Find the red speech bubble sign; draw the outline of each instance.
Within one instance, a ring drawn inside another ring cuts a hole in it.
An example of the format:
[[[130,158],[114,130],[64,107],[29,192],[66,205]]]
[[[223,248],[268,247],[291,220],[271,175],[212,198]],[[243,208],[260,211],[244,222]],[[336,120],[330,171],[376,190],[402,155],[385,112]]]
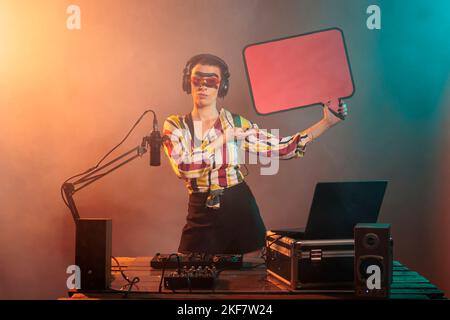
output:
[[[328,105],[332,111],[337,112],[339,99],[351,97],[354,92],[354,87],[343,34],[340,29],[334,28],[306,34],[248,45],[244,48],[243,53],[246,70],[254,106],[258,113],[265,114],[322,103]]]

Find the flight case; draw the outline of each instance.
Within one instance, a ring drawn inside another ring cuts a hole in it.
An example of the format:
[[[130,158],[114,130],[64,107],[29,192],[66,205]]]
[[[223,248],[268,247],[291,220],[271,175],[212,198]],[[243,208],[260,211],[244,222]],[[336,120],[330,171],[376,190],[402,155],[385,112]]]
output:
[[[284,234],[280,234],[269,230],[266,234],[267,272],[270,275],[290,286],[291,289],[304,289],[308,288],[327,289],[337,289],[354,290],[354,239],[318,240],[301,240],[290,237]]]

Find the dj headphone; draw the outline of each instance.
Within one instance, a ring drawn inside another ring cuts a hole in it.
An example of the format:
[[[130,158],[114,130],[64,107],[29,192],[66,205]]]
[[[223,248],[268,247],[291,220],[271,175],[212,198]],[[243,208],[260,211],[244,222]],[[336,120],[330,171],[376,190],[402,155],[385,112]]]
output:
[[[191,94],[191,73],[194,66],[200,61],[206,58],[212,60],[216,61],[220,66],[222,77],[218,92],[218,97],[225,97],[228,91],[229,87],[229,79],[230,75],[228,67],[226,63],[220,58],[214,55],[210,54],[199,54],[194,56],[187,62],[183,72],[182,87],[187,94]]]

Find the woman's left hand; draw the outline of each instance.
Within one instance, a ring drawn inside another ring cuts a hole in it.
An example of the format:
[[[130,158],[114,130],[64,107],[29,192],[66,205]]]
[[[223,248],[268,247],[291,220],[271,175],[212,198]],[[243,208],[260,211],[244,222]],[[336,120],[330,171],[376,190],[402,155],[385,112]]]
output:
[[[329,109],[327,105],[323,105],[323,120],[330,128],[343,120],[337,116]],[[338,111],[339,115],[340,115],[345,118],[347,115],[347,107],[345,102],[341,102],[339,106]]]

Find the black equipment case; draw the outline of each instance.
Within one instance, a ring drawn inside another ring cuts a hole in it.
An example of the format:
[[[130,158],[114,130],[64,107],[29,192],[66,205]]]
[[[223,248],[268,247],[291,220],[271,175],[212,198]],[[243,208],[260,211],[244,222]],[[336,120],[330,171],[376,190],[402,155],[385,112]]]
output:
[[[286,284],[293,290],[300,289],[325,289],[348,290],[354,291],[354,239],[308,240],[301,240],[293,238],[293,235],[282,233],[277,233],[269,230],[266,234],[267,269],[267,273]]]

